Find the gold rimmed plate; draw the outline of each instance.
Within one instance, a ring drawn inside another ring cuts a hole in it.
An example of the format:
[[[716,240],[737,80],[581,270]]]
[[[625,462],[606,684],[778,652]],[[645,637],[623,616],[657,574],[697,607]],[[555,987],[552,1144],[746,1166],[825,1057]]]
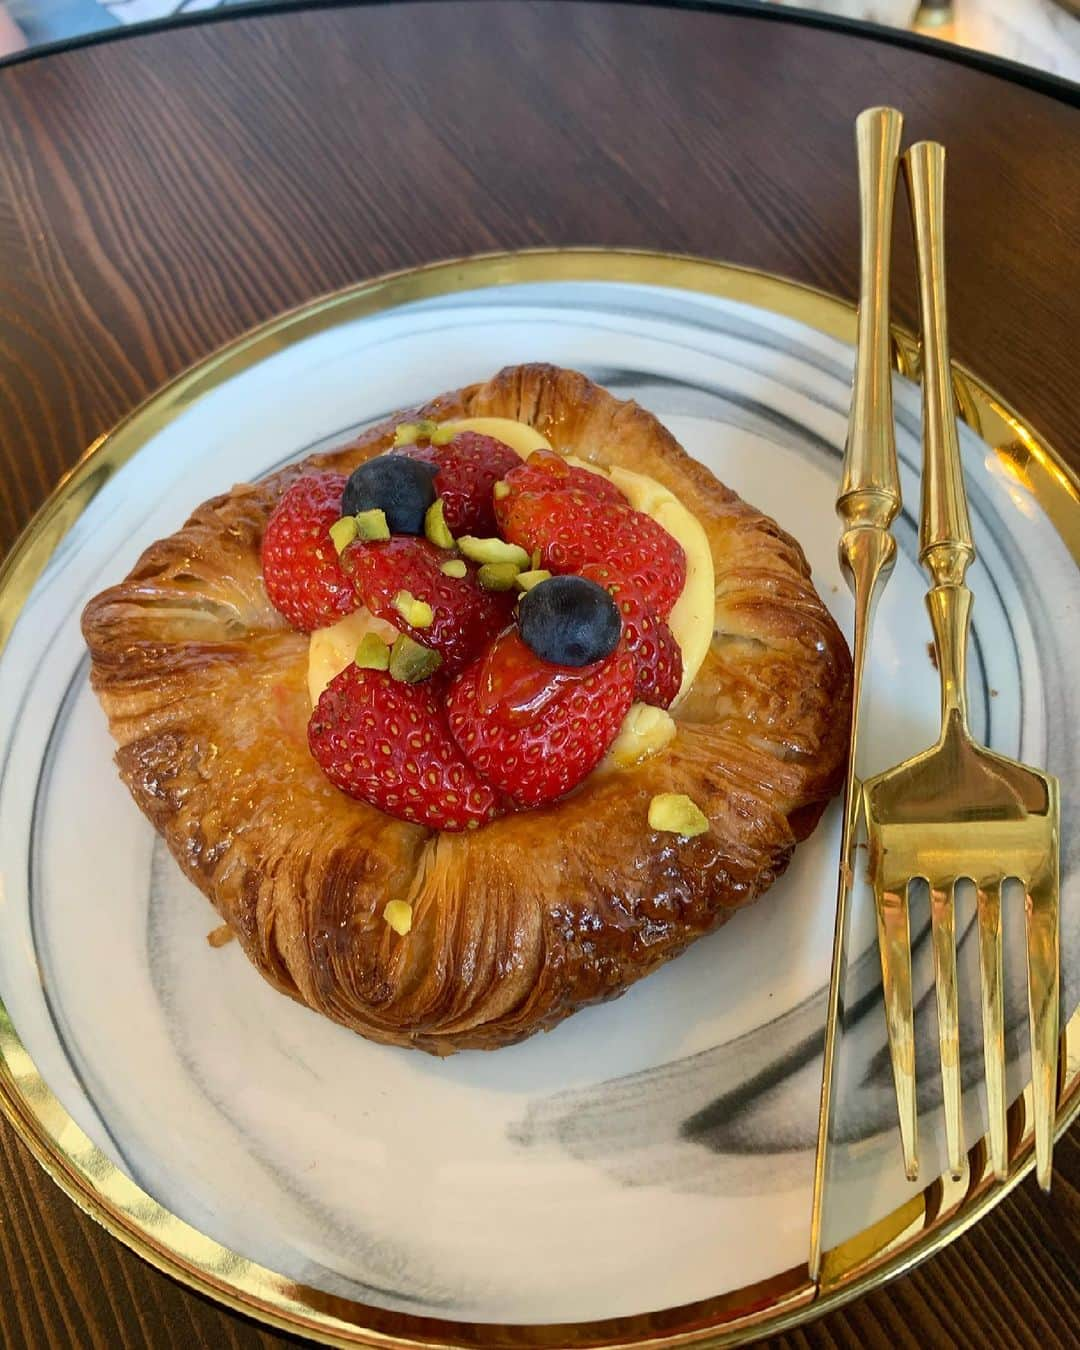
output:
[[[690,258],[582,250],[494,256],[446,263],[378,280],[313,303],[257,330],[168,385],[89,451],[31,524],[0,572],[0,972],[0,1101],[23,1139],[73,1199],[142,1255],[192,1287],[279,1326],[343,1344],[557,1345],[722,1344],[800,1321],[897,1273],[976,1221],[1030,1166],[1023,970],[1010,978],[1013,1172],[1000,1186],[985,1171],[977,1012],[968,1011],[964,1074],[971,1134],[965,1179],[910,1188],[899,1167],[871,911],[856,898],[837,1145],[830,1181],[825,1279],[816,1291],[804,1273],[838,823],[833,811],[762,902],[620,1000],[513,1049],[438,1062],[362,1042],[265,988],[236,947],[209,948],[213,912],[179,873],[115,780],[103,718],[88,691],[77,618],[83,602],[210,494],[348,437],[373,418],[523,359],[573,366],[655,410],[692,453],[801,540],[823,595],[845,625],[851,617],[835,560],[833,501],[845,427],[855,319],[850,305],[779,278]],[[958,371],[965,461],[981,558],[972,705],[984,740],[1058,773],[1066,802],[1080,790],[1080,710],[1063,677],[1080,655],[1065,616],[1080,597],[1080,494],[1071,473],[1025,423],[971,375]],[[901,561],[879,617],[871,679],[869,760],[886,765],[928,738],[937,714],[936,676],[911,627],[923,622],[913,521],[897,525]],[[918,390],[897,376],[898,445],[908,501],[917,501]],[[1067,1021],[1060,1127],[1080,1106],[1080,1021]],[[1068,927],[1069,865],[1063,882],[1065,1014],[1077,1004],[1080,926]],[[942,1172],[935,1080],[926,1074],[925,1175]],[[932,974],[925,942],[920,1003],[925,1033],[933,1035]],[[897,333],[898,369],[914,374],[915,345]],[[960,965],[976,954],[974,933],[961,923]]]

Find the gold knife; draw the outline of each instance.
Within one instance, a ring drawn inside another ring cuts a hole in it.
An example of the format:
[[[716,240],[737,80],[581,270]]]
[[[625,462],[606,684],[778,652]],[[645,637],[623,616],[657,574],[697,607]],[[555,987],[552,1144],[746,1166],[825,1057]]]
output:
[[[861,243],[860,288],[854,382],[837,512],[844,526],[839,545],[840,564],[855,601],[853,659],[852,722],[842,820],[842,834],[813,1189],[809,1274],[815,1282],[820,1278],[824,1197],[828,1149],[833,1119],[833,1082],[838,1036],[843,1018],[843,995],[847,964],[848,902],[853,876],[852,854],[859,797],[856,767],[860,710],[867,646],[875,604],[893,568],[897,547],[889,529],[901,506],[892,403],[889,286],[893,209],[903,123],[902,113],[890,108],[870,108],[861,113],[855,123],[858,169]]]

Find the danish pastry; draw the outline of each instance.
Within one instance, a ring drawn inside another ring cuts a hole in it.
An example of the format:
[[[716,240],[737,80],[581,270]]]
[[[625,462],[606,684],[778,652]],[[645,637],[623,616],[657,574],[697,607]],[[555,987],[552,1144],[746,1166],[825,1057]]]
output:
[[[178,532],[151,545],[125,580],[94,598],[82,614],[94,688],[110,722],[121,777],[188,877],[207,895],[258,970],[283,993],[373,1040],[442,1053],[510,1044],[622,991],[766,891],[840,786],[850,715],[850,656],[796,542],[687,455],[655,417],[570,370],[525,364],[401,414],[347,445],[205,502]]]

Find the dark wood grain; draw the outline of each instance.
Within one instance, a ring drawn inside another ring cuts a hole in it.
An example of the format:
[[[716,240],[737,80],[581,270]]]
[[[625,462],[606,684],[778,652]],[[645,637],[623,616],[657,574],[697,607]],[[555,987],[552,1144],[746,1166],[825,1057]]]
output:
[[[84,447],[162,381],[249,326],[313,295],[395,267],[481,250],[558,243],[629,245],[706,254],[777,271],[852,296],[856,277],[856,216],[851,120],[863,105],[888,101],[906,110],[910,136],[933,135],[949,143],[950,291],[954,352],[992,382],[1080,466],[1076,345],[1080,327],[1080,114],[1075,107],[954,63],[866,39],[730,15],[586,4],[446,4],[296,12],[152,34],[47,57],[0,71],[0,551]],[[1080,1140],[1075,1133],[1059,1147],[1054,1195],[1046,1201],[1029,1182],[975,1230],[908,1278],[775,1343],[792,1347],[1068,1347],[1080,1343]],[[0,1344],[12,1347],[270,1347],[283,1339],[187,1293],[124,1250],[65,1200],[3,1125],[0,1129]],[[898,238],[897,311],[913,320],[911,252],[903,230]]]

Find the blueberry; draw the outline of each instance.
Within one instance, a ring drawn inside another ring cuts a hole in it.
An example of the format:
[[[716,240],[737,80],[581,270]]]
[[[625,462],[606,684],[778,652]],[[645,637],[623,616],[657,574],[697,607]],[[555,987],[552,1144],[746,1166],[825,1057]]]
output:
[[[365,510],[378,509],[383,511],[392,534],[422,535],[424,531],[424,515],[436,498],[433,480],[438,471],[437,466],[401,455],[387,454],[370,459],[353,471],[344,489],[342,501],[342,515],[355,515]]]
[[[618,607],[612,597],[602,586],[585,578],[573,576],[557,576],[540,583],[525,593],[520,602],[518,613],[518,625],[522,639],[538,657],[553,664],[581,667],[603,659],[612,653],[620,640],[622,622]]]

